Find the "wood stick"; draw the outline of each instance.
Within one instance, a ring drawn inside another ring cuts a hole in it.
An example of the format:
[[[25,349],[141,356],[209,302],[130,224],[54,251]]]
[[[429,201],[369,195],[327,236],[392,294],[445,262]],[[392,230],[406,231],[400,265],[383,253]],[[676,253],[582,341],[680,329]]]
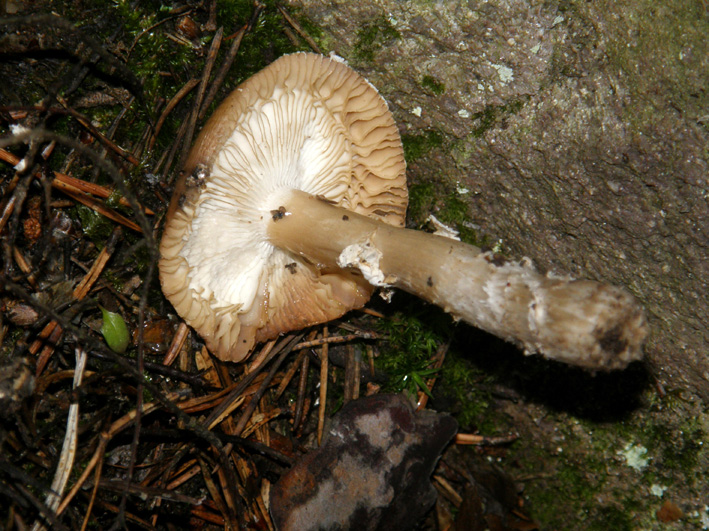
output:
[[[326,409],[328,378],[328,365],[329,345],[326,341],[322,346],[320,353],[320,390],[319,401],[318,420],[317,437],[318,445],[322,445],[322,442]],[[328,328],[326,325],[323,329],[323,338],[328,338]]]

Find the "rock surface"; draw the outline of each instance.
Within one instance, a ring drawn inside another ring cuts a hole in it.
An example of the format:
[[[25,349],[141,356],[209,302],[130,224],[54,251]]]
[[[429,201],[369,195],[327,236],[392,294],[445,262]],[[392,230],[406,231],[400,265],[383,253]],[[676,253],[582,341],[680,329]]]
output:
[[[624,285],[643,302],[650,318],[651,337],[645,349],[652,369],[668,389],[687,389],[709,400],[709,335],[705,325],[709,309],[709,183],[709,121],[706,79],[709,75],[709,16],[704,2],[678,0],[660,5],[653,1],[547,2],[429,2],[385,0],[370,2],[292,0],[288,3],[323,32],[319,38],[325,52],[335,51],[371,80],[389,102],[408,146],[409,181],[436,184],[432,210],[445,208],[445,199],[455,196],[464,202],[477,231],[499,241],[512,257],[530,256],[540,268]]]
[[[436,492],[430,482],[430,477],[441,453],[457,430],[457,424],[451,416],[427,410],[415,412],[410,402],[402,395],[371,395],[349,403],[333,418],[327,439],[321,447],[309,453],[272,487],[270,502],[271,512],[278,529],[300,531],[322,529],[403,530],[415,526],[436,500]]]

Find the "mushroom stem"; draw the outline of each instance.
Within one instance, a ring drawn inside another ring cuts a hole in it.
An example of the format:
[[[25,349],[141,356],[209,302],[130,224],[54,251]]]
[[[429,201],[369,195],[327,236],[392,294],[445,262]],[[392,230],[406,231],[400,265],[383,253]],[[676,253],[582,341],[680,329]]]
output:
[[[298,190],[290,190],[276,198],[267,231],[270,242],[315,264],[323,271],[341,268],[363,276],[373,285],[399,288],[441,307],[453,316],[523,347],[526,353],[540,352],[550,358],[591,369],[616,369],[642,357],[642,343],[647,333],[643,310],[629,293],[620,288],[592,281],[563,278],[538,273],[526,259],[518,263],[506,261],[491,253],[461,242],[427,233],[395,227],[330,204],[325,200]]]

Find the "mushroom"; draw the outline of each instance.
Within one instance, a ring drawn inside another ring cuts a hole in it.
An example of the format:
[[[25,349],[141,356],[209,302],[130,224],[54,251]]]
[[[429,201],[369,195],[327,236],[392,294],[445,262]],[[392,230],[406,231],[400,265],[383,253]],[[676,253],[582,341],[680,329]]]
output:
[[[255,343],[271,339],[284,332],[333,319],[366,303],[375,287],[400,288],[441,307],[457,318],[520,345],[528,353],[539,352],[554,359],[592,369],[617,369],[641,357],[646,328],[643,310],[624,289],[600,283],[538,273],[527,259],[517,263],[452,239],[403,228],[407,198],[403,151],[398,131],[385,102],[373,86],[338,59],[303,53],[284,56],[240,85],[219,107],[201,131],[175,188],[160,249],[160,275],[163,291],[183,319],[202,335],[209,349],[223,360],[240,361],[247,357]]]

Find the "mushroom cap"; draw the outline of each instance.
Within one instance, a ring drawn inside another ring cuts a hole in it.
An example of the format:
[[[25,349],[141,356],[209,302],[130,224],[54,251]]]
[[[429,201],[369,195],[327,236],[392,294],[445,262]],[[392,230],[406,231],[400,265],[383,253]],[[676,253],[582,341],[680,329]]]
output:
[[[373,288],[360,277],[346,270],[320,270],[303,259],[272,246],[266,235],[266,224],[277,212],[277,196],[292,188],[317,195],[340,206],[396,226],[403,226],[408,198],[403,151],[398,130],[383,98],[371,84],[339,60],[309,53],[285,55],[243,83],[229,95],[209,119],[193,146],[172,198],[160,247],[159,271],[163,291],[181,317],[202,336],[210,350],[222,360],[240,361],[248,356],[255,343],[274,338],[281,333],[334,319],[367,303]]]

